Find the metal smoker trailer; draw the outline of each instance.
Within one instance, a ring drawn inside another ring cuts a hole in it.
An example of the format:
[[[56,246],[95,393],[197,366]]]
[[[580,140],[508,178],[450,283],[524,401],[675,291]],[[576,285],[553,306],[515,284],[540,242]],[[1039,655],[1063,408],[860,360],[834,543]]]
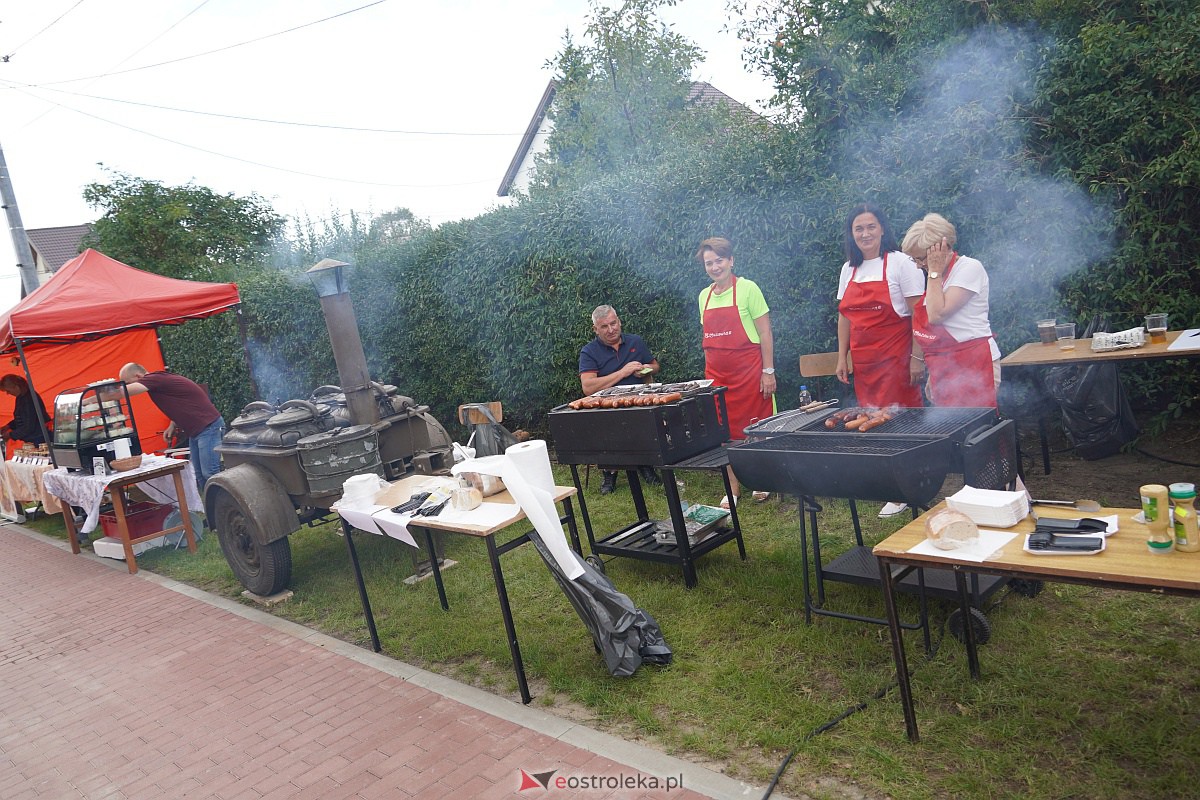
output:
[[[291,577],[291,552],[287,537],[305,523],[324,518],[341,495],[344,481],[355,474],[372,473],[393,481],[411,474],[447,474],[452,461],[450,436],[425,406],[396,393],[396,388],[371,381],[345,281],[344,263],[326,259],[308,271],[318,290],[342,386],[321,386],[306,400],[290,400],[276,407],[262,401],[249,404],[233,422],[218,449],[225,467],[204,486],[204,509],[233,573],[246,588],[259,595],[273,595],[287,586]]]

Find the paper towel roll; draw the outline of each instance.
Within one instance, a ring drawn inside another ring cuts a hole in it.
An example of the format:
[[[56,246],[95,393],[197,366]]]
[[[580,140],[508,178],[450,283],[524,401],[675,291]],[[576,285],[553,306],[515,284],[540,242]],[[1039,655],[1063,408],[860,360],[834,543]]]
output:
[[[505,454],[510,457],[521,473],[532,486],[553,494],[555,485],[546,443],[544,440],[530,440],[507,447]]]
[[[468,472],[497,476],[502,479],[510,494],[531,522],[568,578],[572,580],[585,573],[577,557],[568,545],[554,501],[554,484],[545,442],[536,440],[515,445],[507,449],[505,454],[468,460],[452,466],[451,473],[457,475]]]

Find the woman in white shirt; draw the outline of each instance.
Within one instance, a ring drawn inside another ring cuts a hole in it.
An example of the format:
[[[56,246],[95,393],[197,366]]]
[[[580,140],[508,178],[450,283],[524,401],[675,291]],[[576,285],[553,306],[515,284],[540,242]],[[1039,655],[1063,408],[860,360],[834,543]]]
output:
[[[913,357],[913,380],[918,383],[924,371],[928,371],[928,395],[935,406],[997,407],[996,390],[999,383],[999,349],[994,340],[989,319],[989,279],[983,266],[978,260],[955,253],[956,233],[955,226],[939,214],[931,213],[909,227],[901,247],[927,275],[926,292],[913,309],[913,336],[922,353],[923,362]]]

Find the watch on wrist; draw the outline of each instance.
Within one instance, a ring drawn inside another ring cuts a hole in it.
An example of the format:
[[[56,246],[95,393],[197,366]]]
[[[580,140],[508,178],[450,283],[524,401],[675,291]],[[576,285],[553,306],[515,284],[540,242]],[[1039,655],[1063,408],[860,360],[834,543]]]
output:
[[[928,277],[932,279],[937,279],[940,277],[940,273],[936,271],[931,271],[928,273]]]
[[[775,368],[763,368],[762,371],[763,374],[771,375],[775,375]]]

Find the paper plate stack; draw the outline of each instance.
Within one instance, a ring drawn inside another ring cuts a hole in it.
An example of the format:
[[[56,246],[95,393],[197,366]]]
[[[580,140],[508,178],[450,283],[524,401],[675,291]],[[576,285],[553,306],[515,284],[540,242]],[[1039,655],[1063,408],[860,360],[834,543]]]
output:
[[[947,498],[947,505],[967,515],[978,525],[1004,528],[1013,526],[1026,517],[1029,512],[1029,502],[1027,494],[1022,491],[1001,491],[980,489],[968,486]]]

